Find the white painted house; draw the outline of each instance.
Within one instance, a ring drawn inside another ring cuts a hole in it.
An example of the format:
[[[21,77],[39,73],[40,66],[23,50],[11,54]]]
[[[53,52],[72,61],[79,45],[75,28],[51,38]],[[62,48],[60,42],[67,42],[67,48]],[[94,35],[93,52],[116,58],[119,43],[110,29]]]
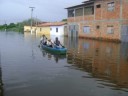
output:
[[[51,23],[50,28],[50,35],[59,36],[63,36],[65,31],[66,26],[66,22],[53,22],[55,23]]]

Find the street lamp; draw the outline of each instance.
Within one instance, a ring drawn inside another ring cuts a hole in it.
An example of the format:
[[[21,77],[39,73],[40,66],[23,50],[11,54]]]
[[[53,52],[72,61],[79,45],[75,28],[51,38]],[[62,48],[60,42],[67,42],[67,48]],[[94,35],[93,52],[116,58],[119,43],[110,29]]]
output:
[[[29,7],[31,10],[31,35],[32,33],[32,19],[33,11],[35,7]]]

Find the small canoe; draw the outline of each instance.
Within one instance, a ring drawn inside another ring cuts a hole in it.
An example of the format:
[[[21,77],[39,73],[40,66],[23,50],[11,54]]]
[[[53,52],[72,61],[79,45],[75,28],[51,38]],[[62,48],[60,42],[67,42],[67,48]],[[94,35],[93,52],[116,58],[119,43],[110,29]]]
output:
[[[43,45],[42,43],[41,47],[46,50],[53,53],[62,55],[66,54],[67,50],[67,48],[59,48],[53,47],[55,48],[51,47],[46,46],[48,45]]]

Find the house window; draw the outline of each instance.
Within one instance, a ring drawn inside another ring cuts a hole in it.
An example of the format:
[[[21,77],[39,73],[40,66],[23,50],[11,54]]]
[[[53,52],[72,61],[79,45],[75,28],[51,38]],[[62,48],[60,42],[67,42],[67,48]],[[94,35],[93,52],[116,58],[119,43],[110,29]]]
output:
[[[107,29],[107,34],[114,34],[114,27],[112,26],[108,26]]]
[[[68,17],[74,17],[75,12],[73,8],[72,10],[68,10]]]
[[[58,32],[58,28],[56,28],[56,32]]]
[[[83,8],[78,8],[80,9],[76,9],[75,14],[75,16],[83,16]]]
[[[108,11],[113,11],[115,6],[114,2],[110,2],[112,3],[108,3]]]
[[[83,28],[83,32],[87,34],[90,33],[90,27],[88,26],[84,26]]]
[[[100,29],[100,26],[98,25],[97,24],[96,29]]]
[[[95,6],[97,7],[95,8],[101,8],[101,5],[99,4]]]
[[[94,13],[94,7],[85,7],[84,10],[84,15],[93,15]]]

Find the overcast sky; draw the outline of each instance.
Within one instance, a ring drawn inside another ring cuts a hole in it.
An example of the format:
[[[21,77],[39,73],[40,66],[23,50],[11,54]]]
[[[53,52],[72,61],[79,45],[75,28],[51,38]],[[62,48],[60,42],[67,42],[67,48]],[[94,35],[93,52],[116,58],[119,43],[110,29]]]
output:
[[[0,24],[2,24],[6,21],[8,23],[13,22],[17,22],[22,21],[26,19],[30,18],[31,12],[29,7],[32,6],[36,7],[33,14],[33,18],[34,17],[38,16],[36,17],[40,19],[43,21],[59,21],[63,19],[63,18],[67,18],[67,13],[66,9],[63,8],[65,8],[73,5],[82,4],[80,3],[87,0],[0,0]]]

